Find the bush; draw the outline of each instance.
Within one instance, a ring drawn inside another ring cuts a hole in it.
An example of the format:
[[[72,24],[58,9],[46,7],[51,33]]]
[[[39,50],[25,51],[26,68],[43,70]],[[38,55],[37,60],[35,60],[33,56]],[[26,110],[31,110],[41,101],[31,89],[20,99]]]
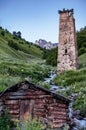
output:
[[[46,67],[45,65],[40,65],[36,63],[34,64],[26,64],[20,63],[22,64],[16,63],[8,63],[4,62],[0,64],[0,75],[1,73],[0,78],[0,87],[1,85],[0,90],[1,91],[14,84],[23,80],[25,80],[25,78],[28,80],[37,84],[39,81],[43,81],[45,77],[48,77],[49,75],[50,67]]]
[[[86,66],[86,53],[80,56],[79,57],[79,68],[85,68]]]
[[[0,118],[0,130],[11,130],[11,127],[10,122],[11,124],[10,119],[11,119],[9,113],[7,109],[5,109],[1,117]]]
[[[5,31],[1,31],[1,35],[4,36],[5,36]]]
[[[73,105],[74,110],[75,109],[79,109],[80,110],[80,114],[84,117],[86,117],[86,90],[83,88],[80,89],[81,91],[80,90],[78,96]]]
[[[41,83],[41,87],[42,86],[47,89],[49,90],[51,87],[49,83]]]
[[[54,66],[58,65],[57,64],[57,48],[54,48],[50,50],[45,50],[44,49],[42,58],[45,59],[46,59],[46,64]]]
[[[77,41],[78,51],[79,53],[77,54],[82,55],[84,53],[86,53],[86,25],[85,27],[80,29],[80,31],[77,31],[76,35],[77,33]]]
[[[17,43],[13,43],[15,42],[13,40],[9,40],[8,43],[8,45],[16,50],[19,50],[19,47]]]
[[[79,56],[85,53],[86,53],[86,48],[85,47],[81,47],[83,48],[80,48],[78,52]]]
[[[86,69],[80,69],[82,70],[74,71],[68,71],[64,72],[61,74],[55,77],[53,81],[54,83],[60,86],[65,86],[65,87],[69,86],[67,90],[66,88],[64,91],[60,91],[58,92],[64,96],[69,96],[73,93],[78,93],[78,95],[74,103],[73,108],[75,109],[79,109],[82,116],[86,117]]]
[[[19,31],[17,32],[13,31],[13,35],[18,38],[21,38],[21,32]]]
[[[19,40],[19,38],[15,36],[13,36],[13,39],[18,40]]]
[[[24,42],[23,41],[19,41],[20,44],[24,44]]]
[[[2,29],[1,25],[0,28],[1,29]]]
[[[15,120],[16,130],[21,130],[21,126],[24,130],[43,130],[44,128],[44,127],[40,120],[38,119],[34,119],[32,120],[30,119],[24,122],[23,123],[17,120],[16,122]]]

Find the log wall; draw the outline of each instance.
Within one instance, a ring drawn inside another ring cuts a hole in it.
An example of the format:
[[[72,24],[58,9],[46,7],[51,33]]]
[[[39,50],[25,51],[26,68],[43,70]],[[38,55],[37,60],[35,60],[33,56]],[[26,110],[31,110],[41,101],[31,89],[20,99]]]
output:
[[[26,120],[31,117],[32,118],[38,117],[42,118],[43,121],[46,122],[47,125],[51,125],[53,129],[54,128],[58,128],[62,126],[67,120],[67,116],[68,104],[59,99],[56,99],[53,95],[41,90],[37,89],[30,88],[25,90],[22,88],[16,91],[12,91],[5,93],[3,98],[4,102],[4,105],[1,99],[0,102],[0,110],[3,109],[3,105],[4,106],[9,109],[10,115],[11,113],[12,120],[18,119],[21,120]]]

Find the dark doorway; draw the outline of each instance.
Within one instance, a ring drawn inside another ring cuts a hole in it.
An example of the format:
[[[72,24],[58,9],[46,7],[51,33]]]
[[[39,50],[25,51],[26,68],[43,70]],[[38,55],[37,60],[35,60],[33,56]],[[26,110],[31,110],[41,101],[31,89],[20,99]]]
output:
[[[65,49],[65,54],[67,54],[67,49]]]

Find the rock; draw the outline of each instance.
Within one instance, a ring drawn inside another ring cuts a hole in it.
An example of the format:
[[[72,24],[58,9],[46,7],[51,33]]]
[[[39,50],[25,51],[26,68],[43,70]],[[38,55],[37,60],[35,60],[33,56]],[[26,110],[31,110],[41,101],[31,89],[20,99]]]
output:
[[[80,130],[78,128],[74,127],[73,126],[72,130]]]
[[[86,121],[84,120],[79,120],[75,118],[74,119],[74,123],[76,126],[76,128],[80,129],[84,129],[85,130],[86,128]]]
[[[82,116],[80,116],[80,110],[75,110],[75,112],[74,110],[72,114],[74,119],[75,118],[76,118],[80,120],[81,118],[82,120]]]

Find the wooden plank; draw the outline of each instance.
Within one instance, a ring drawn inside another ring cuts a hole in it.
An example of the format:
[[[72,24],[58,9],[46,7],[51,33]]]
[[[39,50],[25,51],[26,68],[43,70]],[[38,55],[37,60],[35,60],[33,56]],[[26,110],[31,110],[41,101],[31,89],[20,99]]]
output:
[[[54,122],[52,123],[56,124],[61,123],[65,123],[66,120],[58,119],[52,121]]]
[[[52,98],[47,98],[48,102],[48,104],[52,104],[53,102],[53,98],[51,97]]]
[[[50,107],[56,107],[63,108],[67,108],[66,104],[54,103],[50,105],[52,106]]]
[[[52,111],[52,114],[56,115],[54,114],[59,115],[66,115],[67,113],[66,112],[58,111]]]
[[[59,102],[58,107],[66,107],[66,104],[60,104]]]
[[[12,113],[11,118],[13,118],[18,119],[19,117],[19,115],[14,115],[16,114],[13,115]]]
[[[46,100],[44,99],[36,99],[35,102],[38,106],[38,104],[46,103]]]
[[[12,92],[8,94],[10,95],[8,96],[23,96],[27,94],[24,92]]]
[[[66,120],[68,118],[65,116],[61,115],[57,115],[53,116],[55,115],[51,115],[46,118],[51,119],[56,119],[60,120],[58,119]]]
[[[19,115],[11,115],[11,120],[14,121],[17,119],[19,120]]]
[[[34,115],[43,117],[44,115],[45,117],[45,113],[44,112],[36,111],[34,114]]]
[[[45,95],[47,94],[43,91],[29,91],[25,93],[27,94],[25,95],[43,95],[41,94]]]
[[[12,105],[16,104],[19,104],[19,101],[17,100],[5,100],[5,105],[10,104],[14,104]]]
[[[17,104],[14,105],[10,104],[11,105],[7,104],[6,103],[6,107],[11,109],[14,110],[15,108],[15,110],[19,108],[19,105]]]
[[[67,110],[68,109],[61,107],[63,108],[57,107],[50,107],[52,106],[48,107],[50,111],[61,111],[66,112]]]
[[[44,109],[43,108],[41,109],[42,108],[38,108],[40,109],[34,108],[34,111],[42,111],[43,113]]]
[[[59,128],[63,126],[63,123],[57,123],[55,124],[56,123],[52,124],[52,128]]]
[[[12,114],[19,114],[19,109],[17,110],[9,110],[9,113]]]
[[[34,107],[36,109],[44,109],[44,105],[42,104],[35,104]]]
[[[35,96],[31,95],[22,95],[24,96],[19,95],[13,96],[9,95],[8,97],[7,95],[7,99],[13,100],[24,99],[40,99],[47,98],[51,98],[51,96],[49,95],[33,95]]]

